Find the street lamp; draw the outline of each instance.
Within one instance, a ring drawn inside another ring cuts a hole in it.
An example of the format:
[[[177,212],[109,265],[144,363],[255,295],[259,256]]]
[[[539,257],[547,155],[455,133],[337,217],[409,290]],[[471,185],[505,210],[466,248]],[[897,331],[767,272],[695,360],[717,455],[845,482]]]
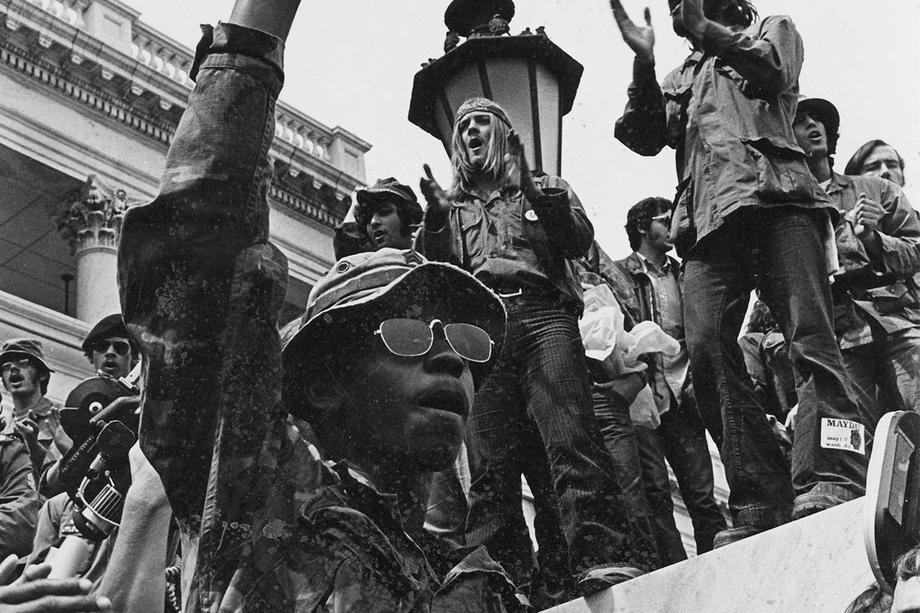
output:
[[[445,13],[445,23],[449,29],[445,46],[445,55],[424,66],[415,76],[408,120],[441,140],[449,155],[454,116],[458,107],[472,96],[489,98],[504,108],[523,142],[529,163],[535,171],[561,175],[561,147],[562,117],[571,110],[583,70],[582,66],[548,38],[542,27],[533,32],[528,29],[517,35],[508,35],[508,23],[514,14],[514,2],[510,0],[452,0]]]

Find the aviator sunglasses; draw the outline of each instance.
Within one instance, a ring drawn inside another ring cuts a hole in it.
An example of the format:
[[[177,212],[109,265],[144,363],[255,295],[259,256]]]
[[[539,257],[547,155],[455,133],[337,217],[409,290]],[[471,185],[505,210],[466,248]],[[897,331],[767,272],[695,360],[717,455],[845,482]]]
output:
[[[129,343],[122,341],[115,341],[99,340],[92,343],[91,348],[94,351],[101,353],[105,353],[111,344],[116,354],[120,356],[127,354],[130,349]]]
[[[405,318],[385,319],[374,333],[380,336],[386,348],[395,355],[402,357],[417,357],[425,355],[433,346],[435,325],[440,326],[449,345],[460,357],[471,362],[482,363],[489,361],[494,343],[486,331],[472,324],[460,323],[449,323],[445,324],[436,318],[429,323],[421,320]]]

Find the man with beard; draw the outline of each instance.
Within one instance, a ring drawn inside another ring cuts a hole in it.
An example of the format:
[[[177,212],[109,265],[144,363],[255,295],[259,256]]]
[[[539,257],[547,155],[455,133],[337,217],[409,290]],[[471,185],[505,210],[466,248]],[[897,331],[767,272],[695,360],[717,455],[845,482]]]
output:
[[[845,176],[833,171],[833,158],[839,136],[840,114],[830,101],[810,97],[799,102],[793,127],[799,144],[808,155],[809,169],[836,204],[841,216],[836,226],[836,242],[841,273],[833,285],[835,328],[854,388],[865,398],[860,403],[871,408],[865,416],[866,424],[873,427],[883,412],[897,409],[900,400],[908,410],[920,410],[920,295],[913,276],[920,271],[920,221],[904,193],[894,182],[875,176]],[[884,406],[876,402],[877,386]]]
[[[466,100],[456,112],[451,149],[453,184],[446,194],[427,171],[420,187],[428,202],[421,239],[430,258],[455,262],[500,295],[508,310],[508,342],[492,375],[477,395],[466,433],[471,469],[471,489],[466,534],[468,544],[484,544],[512,575],[520,589],[528,589],[533,578],[531,542],[521,509],[521,475],[532,485],[550,482],[553,488],[534,487],[537,508],[559,508],[555,517],[566,540],[552,550],[570,576],[563,580],[588,594],[657,566],[657,555],[647,531],[641,534],[628,522],[622,492],[617,484],[593,414],[591,389],[577,320],[583,309],[581,286],[572,260],[586,254],[593,241],[593,229],[576,194],[562,178],[546,175],[533,177],[524,158],[522,145],[504,109],[485,97]],[[549,543],[540,543],[542,554]]]
[[[629,315],[628,329],[642,321],[654,321],[668,335],[681,342],[681,351],[672,357],[659,353],[648,356],[650,366],[648,378],[662,421],[657,429],[635,426],[643,471],[642,475],[649,504],[653,514],[653,526],[664,563],[673,563],[687,558],[681,536],[675,524],[669,476],[665,460],[673,467],[682,498],[692,522],[697,555],[712,549],[715,535],[727,526],[715,500],[712,462],[689,371],[688,356],[684,341],[683,295],[679,277],[679,263],[667,254],[673,249],[669,234],[671,202],[663,198],[644,198],[628,210],[625,230],[634,253],[603,268],[620,305]]]
[[[674,31],[692,44],[692,54],[659,85],[655,73],[654,34],[647,11],[644,27],[631,22],[619,0],[611,0],[614,17],[625,41],[636,55],[626,110],[615,126],[616,137],[639,154],[653,156],[667,145],[676,149],[679,182],[670,234],[684,263],[685,328],[695,391],[709,431],[723,434],[721,452],[731,492],[729,502],[734,526],[716,535],[716,546],[725,545],[788,521],[863,495],[867,457],[864,445],[866,427],[860,416],[833,331],[827,249],[833,239],[829,222],[834,206],[812,176],[792,130],[803,58],[802,40],[789,16],[771,16],[759,21],[749,0],[669,0]],[[792,489],[788,467],[745,370],[737,340],[751,292],[755,287],[772,310],[789,344],[791,358],[800,376],[798,430],[792,456]]]

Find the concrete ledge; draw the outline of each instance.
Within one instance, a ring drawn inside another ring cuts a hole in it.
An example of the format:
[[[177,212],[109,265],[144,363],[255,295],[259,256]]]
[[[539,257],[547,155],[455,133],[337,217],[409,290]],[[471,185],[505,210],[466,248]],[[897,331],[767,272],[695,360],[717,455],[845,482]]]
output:
[[[676,613],[738,613],[777,612],[842,613],[854,597],[874,581],[865,550],[863,535],[864,497],[844,504],[622,584],[586,599],[579,599],[548,610],[554,613]]]

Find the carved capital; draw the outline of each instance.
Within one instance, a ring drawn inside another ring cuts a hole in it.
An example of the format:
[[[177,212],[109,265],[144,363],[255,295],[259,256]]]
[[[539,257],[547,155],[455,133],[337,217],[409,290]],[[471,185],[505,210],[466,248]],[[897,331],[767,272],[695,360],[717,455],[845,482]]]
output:
[[[67,194],[65,198],[67,208],[56,219],[58,229],[62,237],[69,242],[72,254],[76,254],[85,249],[93,247],[116,247],[125,213],[129,207],[125,190],[108,188],[96,175],[90,175],[82,187]]]

